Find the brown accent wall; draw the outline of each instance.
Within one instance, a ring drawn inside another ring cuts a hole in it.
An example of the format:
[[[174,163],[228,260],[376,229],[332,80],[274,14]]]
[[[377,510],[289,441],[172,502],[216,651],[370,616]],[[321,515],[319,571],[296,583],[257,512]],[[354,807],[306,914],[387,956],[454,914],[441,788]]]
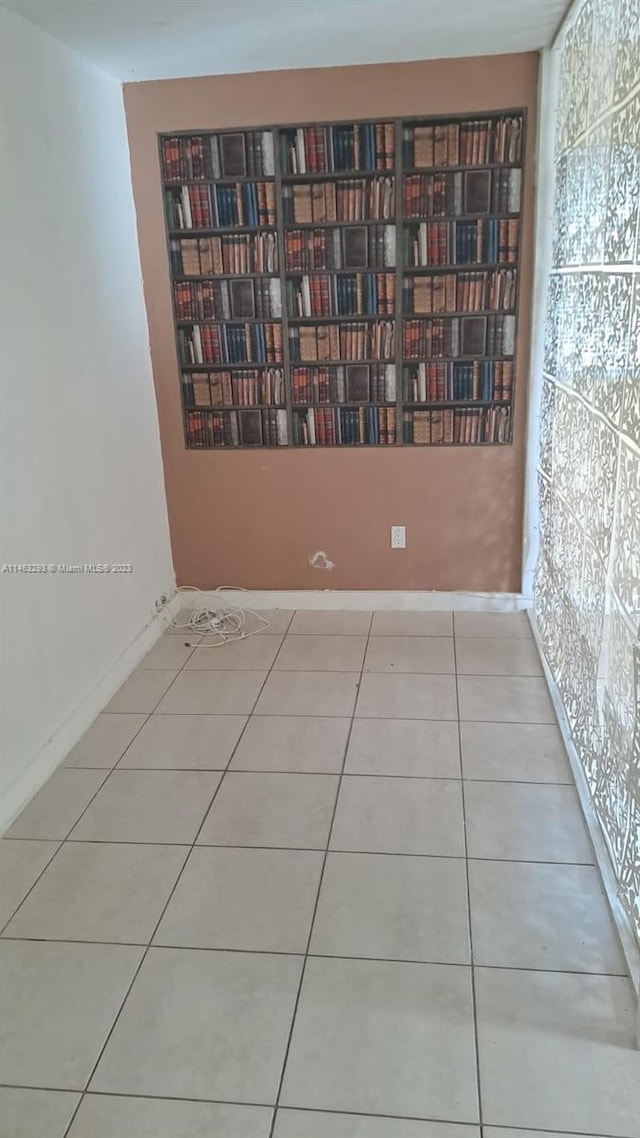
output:
[[[141,254],[160,427],[174,562],[179,583],[209,588],[223,583],[265,589],[303,588],[516,591],[520,589],[526,398],[530,338],[535,130],[538,55],[528,54],[223,76],[126,84],[124,89]],[[524,105],[528,110],[524,189],[519,328],[513,446],[503,447],[302,449],[222,452],[188,450],[184,447],[157,140],[158,132],[272,125],[279,123],[491,111]],[[390,525],[407,526],[407,550],[390,550]],[[331,572],[310,568],[309,558],[322,549],[336,566]]]

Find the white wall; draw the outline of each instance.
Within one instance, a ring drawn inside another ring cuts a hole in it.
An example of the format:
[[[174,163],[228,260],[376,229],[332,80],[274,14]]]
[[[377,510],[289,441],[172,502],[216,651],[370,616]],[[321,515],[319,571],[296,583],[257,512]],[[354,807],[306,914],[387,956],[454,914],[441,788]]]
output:
[[[121,91],[118,82],[22,19],[0,8],[0,377],[2,384],[2,513],[0,521],[0,563],[132,563],[131,575],[0,574],[2,602],[1,635],[2,743],[0,755],[0,824],[8,820],[53,769],[135,662],[152,633],[140,636],[153,617],[155,600],[174,588],[155,407]]]

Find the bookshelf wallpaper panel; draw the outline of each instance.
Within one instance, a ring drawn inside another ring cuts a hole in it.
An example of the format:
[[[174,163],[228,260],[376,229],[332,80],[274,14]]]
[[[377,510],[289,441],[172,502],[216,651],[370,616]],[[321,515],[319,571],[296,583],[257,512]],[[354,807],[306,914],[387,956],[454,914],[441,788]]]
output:
[[[557,681],[618,876],[620,895],[640,938],[640,85],[640,9],[637,0],[582,0],[562,43],[556,154],[553,265],[549,282],[539,465],[541,544],[535,584],[534,612],[549,662]]]
[[[188,447],[415,445],[502,445],[511,442],[525,112],[496,111],[484,116],[402,120],[160,136],[160,147],[186,442]]]

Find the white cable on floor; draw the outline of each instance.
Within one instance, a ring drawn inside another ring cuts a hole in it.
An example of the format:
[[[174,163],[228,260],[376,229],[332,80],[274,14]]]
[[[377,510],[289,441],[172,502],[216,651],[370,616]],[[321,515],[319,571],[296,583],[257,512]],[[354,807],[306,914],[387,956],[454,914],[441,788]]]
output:
[[[218,639],[194,643],[184,642],[190,647],[218,647],[230,642],[246,639],[269,628],[269,621],[258,612],[250,608],[232,602],[223,595],[226,591],[246,593],[250,597],[249,591],[240,587],[220,586],[214,590],[208,590],[206,594],[215,593],[216,601],[214,607],[206,606],[195,601],[185,621],[180,621],[177,617],[168,622],[170,627],[196,635],[214,634]],[[180,586],[176,592],[194,594],[202,596],[204,591],[196,587]],[[247,618],[253,618],[258,627],[247,629]]]

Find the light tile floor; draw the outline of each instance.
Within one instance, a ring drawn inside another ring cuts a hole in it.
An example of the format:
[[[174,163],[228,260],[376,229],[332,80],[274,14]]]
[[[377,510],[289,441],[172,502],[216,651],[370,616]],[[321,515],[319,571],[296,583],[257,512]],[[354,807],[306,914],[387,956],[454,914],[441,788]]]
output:
[[[226,648],[185,648],[185,632],[164,635],[0,843],[0,1138],[481,1138],[574,1135],[632,1138],[640,1136],[640,1054],[633,1049],[634,1004],[525,615],[277,612],[262,635]]]

